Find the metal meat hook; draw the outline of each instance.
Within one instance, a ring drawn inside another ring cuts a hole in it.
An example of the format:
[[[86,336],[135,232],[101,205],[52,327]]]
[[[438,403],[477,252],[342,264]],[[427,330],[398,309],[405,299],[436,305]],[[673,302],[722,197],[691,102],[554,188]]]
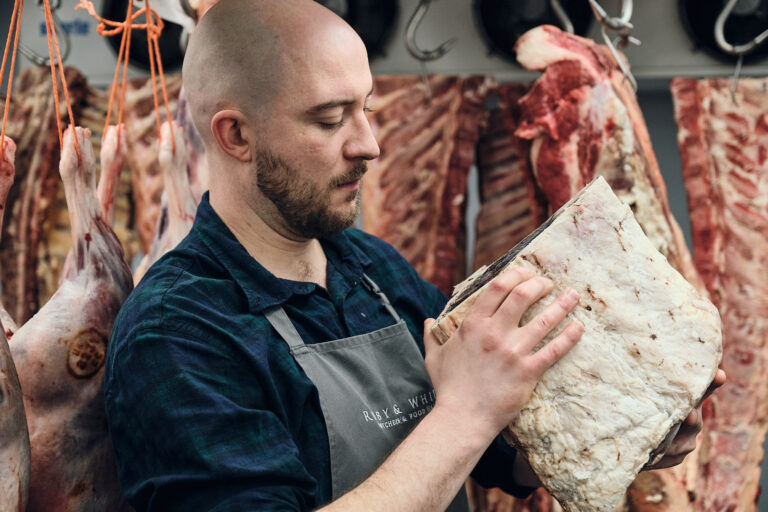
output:
[[[735,46],[727,42],[724,35],[724,26],[728,18],[734,9],[739,0],[729,0],[719,15],[715,22],[714,33],[717,44],[726,53],[737,56],[746,54],[752,51],[764,42],[768,37],[768,30],[763,32],[750,41],[744,44]]]
[[[457,40],[456,38],[452,38],[433,50],[424,50],[418,47],[415,40],[416,34],[418,27],[426,13],[432,0],[420,0],[420,3],[412,15],[406,28],[405,39],[406,46],[410,54],[418,60],[425,62],[435,60],[445,55],[453,47]]]
[[[622,72],[626,80],[628,80],[635,91],[637,91],[637,82],[625,61],[618,52],[617,45],[624,46],[630,43],[639,45],[640,41],[629,34],[629,31],[634,27],[630,21],[633,11],[633,0],[621,0],[621,17],[609,17],[607,13],[596,0],[588,0],[596,18],[601,25],[601,32],[604,41]],[[615,41],[609,37],[607,30],[611,30],[620,33]]]
[[[630,22],[633,11],[633,0],[621,0],[621,13],[620,17],[614,17],[608,16],[607,12],[602,7],[597,0],[589,0],[590,5],[599,23],[604,27],[608,29],[621,32],[630,30],[634,27]]]
[[[559,20],[563,26],[564,30],[569,33],[574,34],[575,32],[574,27],[567,13],[561,5],[559,0],[550,0],[551,7],[555,13]]]
[[[69,55],[71,48],[71,43],[69,35],[55,11],[61,7],[61,0],[50,0],[50,7],[54,25],[53,30],[57,32],[60,39],[62,50],[61,58],[62,63],[66,61]],[[50,64],[50,58],[47,56],[42,56],[30,48],[23,44],[19,44],[19,50],[23,55],[36,64],[42,66],[46,66]],[[38,7],[43,5],[43,0],[37,0]]]
[[[768,39],[768,30],[766,30],[748,42],[740,45],[732,45],[726,41],[724,33],[724,26],[728,18],[736,6],[739,0],[729,0],[719,15],[715,22],[714,33],[715,39],[720,49],[727,53],[738,57],[736,66],[731,85],[731,97],[733,102],[737,104],[736,95],[736,91],[741,70],[743,63],[744,56],[754,50]]]

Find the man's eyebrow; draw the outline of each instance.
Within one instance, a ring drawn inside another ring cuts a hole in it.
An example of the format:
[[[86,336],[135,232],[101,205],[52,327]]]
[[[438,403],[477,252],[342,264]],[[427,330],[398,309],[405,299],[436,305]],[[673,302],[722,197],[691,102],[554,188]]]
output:
[[[355,104],[355,100],[335,100],[317,105],[310,108],[307,112],[310,114],[314,114],[321,113],[328,110],[339,107],[344,107]]]
[[[334,100],[314,106],[307,110],[307,113],[312,114],[316,114],[321,113],[325,111],[340,107],[344,107],[352,105],[357,101],[354,100]],[[373,93],[373,86],[366,96],[366,100],[370,98]]]

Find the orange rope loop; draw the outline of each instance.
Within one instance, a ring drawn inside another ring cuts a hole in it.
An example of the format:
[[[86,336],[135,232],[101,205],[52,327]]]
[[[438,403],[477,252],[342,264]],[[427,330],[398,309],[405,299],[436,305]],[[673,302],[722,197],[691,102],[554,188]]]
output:
[[[8,87],[4,108],[2,124],[2,128],[0,131],[0,162],[4,158],[5,142],[5,137],[8,113],[11,100],[15,63],[17,52],[23,6],[23,0],[15,0],[5,48],[2,63],[0,67],[0,84],[4,76],[8,53],[10,48],[11,40],[11,35],[14,34],[14,22],[15,24],[15,35],[13,41],[13,51],[11,57],[11,63],[9,72]]]
[[[78,158],[78,165],[82,164],[82,158],[80,146],[74,129],[75,125],[74,117],[71,104],[58,42],[54,26],[49,0],[43,1],[45,11],[46,27],[53,86],[54,100],[56,108],[56,113],[57,125],[59,133],[60,146],[63,148],[63,138],[61,126],[59,101],[58,92],[53,54],[55,47],[56,61],[58,64],[59,72],[67,110],[74,137],[75,147]]]
[[[100,22],[97,28],[97,33],[103,36],[112,36],[122,32],[127,24],[138,29],[147,29],[147,24],[137,24],[133,22],[140,17],[146,15],[147,7],[141,9],[135,12],[130,18],[130,23],[122,22],[117,22],[106,19],[99,16],[92,2],[85,0],[80,0],[80,3],[74,9],[84,9],[95,19]],[[152,15],[157,18],[157,22],[149,28],[159,38],[165,24],[155,11],[152,11]],[[108,31],[107,27],[113,27]]]

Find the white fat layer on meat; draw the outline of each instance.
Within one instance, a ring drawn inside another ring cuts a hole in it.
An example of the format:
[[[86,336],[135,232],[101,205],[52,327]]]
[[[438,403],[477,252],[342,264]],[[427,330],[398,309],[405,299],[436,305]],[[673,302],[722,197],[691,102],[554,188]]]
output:
[[[542,377],[533,394],[505,434],[527,454],[531,466],[547,488],[568,511],[611,511],[672,427],[683,420],[701,397],[714,377],[722,355],[721,322],[715,306],[673,269],[640,228],[629,207],[617,199],[604,179],[599,178],[563,208],[553,223],[520,252],[505,270],[524,265],[553,280],[553,292],[530,309],[520,324],[525,324],[568,288],[576,288],[581,298],[576,310],[544,340],[545,344],[573,319],[583,322],[586,328],[580,342]],[[442,313],[433,329],[440,339],[446,340],[461,322],[479,291],[447,314]]]
[[[546,32],[542,30],[530,31],[520,37],[515,47],[518,62],[526,69],[535,70],[541,70],[556,62],[567,60],[584,60],[579,54],[564,48],[560,45],[554,44],[550,41],[550,35]]]
[[[607,81],[591,87],[591,101],[582,103],[581,108],[601,118],[589,120],[596,126],[607,126],[611,120],[614,125],[613,131],[603,136],[604,140],[595,170],[595,175],[605,177],[610,183],[616,176],[632,181],[632,186],[628,188],[614,187],[614,191],[621,201],[631,206],[635,218],[656,249],[663,254],[668,254],[675,249],[669,244],[674,238],[665,219],[663,208],[655,194],[655,190],[646,171],[646,164],[637,142],[633,125],[626,107],[613,91],[612,85]]]

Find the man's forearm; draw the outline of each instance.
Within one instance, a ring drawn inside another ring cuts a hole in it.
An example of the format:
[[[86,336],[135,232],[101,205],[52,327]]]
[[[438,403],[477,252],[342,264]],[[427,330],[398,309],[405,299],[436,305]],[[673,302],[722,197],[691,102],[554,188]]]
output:
[[[370,510],[375,511],[442,511],[449,505],[496,434],[492,428],[474,427],[470,430],[461,427],[464,422],[457,416],[436,406],[371,476],[353,490],[322,509],[323,512]]]

